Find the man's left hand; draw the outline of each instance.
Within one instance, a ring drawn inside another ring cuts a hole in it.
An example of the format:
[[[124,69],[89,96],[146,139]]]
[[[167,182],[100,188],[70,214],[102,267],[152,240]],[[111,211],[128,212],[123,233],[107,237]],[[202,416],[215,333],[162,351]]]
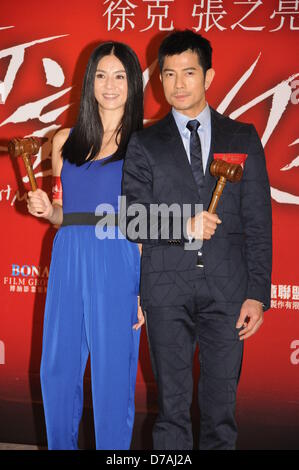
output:
[[[263,322],[263,318],[264,314],[263,309],[263,304],[256,300],[250,299],[246,299],[243,304],[241,308],[240,315],[236,325],[236,329],[237,328],[245,327],[239,332],[240,341],[246,339],[254,334],[259,328]]]

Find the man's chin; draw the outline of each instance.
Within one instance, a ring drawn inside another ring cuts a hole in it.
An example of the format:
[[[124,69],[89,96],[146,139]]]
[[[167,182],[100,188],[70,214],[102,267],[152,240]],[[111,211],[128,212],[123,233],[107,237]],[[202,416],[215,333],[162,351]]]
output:
[[[173,102],[169,102],[169,103],[173,108],[179,112],[185,113],[189,113],[188,112],[193,115],[198,115],[204,108],[206,104],[206,103],[201,104],[199,103],[194,104],[186,103],[179,103],[176,101],[171,101]]]
[[[186,104],[182,103],[173,102],[169,104],[175,109],[179,111],[185,111],[189,109],[190,107],[191,106],[186,103],[184,103]]]

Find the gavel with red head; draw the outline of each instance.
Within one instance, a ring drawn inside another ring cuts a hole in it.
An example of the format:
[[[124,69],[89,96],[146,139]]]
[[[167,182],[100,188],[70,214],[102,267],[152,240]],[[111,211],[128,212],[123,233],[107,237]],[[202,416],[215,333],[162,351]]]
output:
[[[8,145],[8,151],[11,157],[15,157],[22,156],[32,189],[34,192],[37,188],[37,185],[33,170],[31,161],[29,156],[37,154],[42,144],[42,139],[34,137],[30,137],[28,138],[15,138],[10,141]]]
[[[216,210],[219,200],[224,188],[227,180],[228,181],[233,183],[241,180],[243,173],[242,165],[229,163],[223,160],[213,160],[213,161],[210,167],[210,173],[214,176],[219,178],[217,185],[214,191],[212,199],[207,212],[214,214]]]

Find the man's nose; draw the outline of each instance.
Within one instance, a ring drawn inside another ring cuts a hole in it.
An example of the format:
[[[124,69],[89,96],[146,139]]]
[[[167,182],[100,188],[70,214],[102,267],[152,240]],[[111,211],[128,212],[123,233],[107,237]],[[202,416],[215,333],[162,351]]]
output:
[[[184,84],[183,77],[182,77],[179,75],[176,76],[175,84],[175,88],[180,88],[184,87]]]

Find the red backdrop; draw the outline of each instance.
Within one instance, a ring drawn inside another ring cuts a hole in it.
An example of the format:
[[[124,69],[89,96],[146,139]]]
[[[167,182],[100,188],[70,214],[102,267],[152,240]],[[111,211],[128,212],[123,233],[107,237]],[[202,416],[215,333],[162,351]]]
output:
[[[62,2],[58,0],[24,1],[2,2],[0,25],[0,140],[0,190],[1,236],[0,287],[1,296],[0,323],[0,411],[3,415],[8,404],[40,402],[39,376],[43,315],[52,241],[56,231],[47,223],[27,215],[26,196],[29,186],[22,160],[12,160],[7,153],[7,142],[13,137],[35,135],[49,138],[34,161],[34,168],[39,186],[50,192],[51,176],[51,139],[58,128],[73,125],[77,111],[83,74],[90,53],[99,42],[111,39],[127,42],[136,52],[141,62],[145,80],[145,120],[150,121],[161,118],[168,110],[159,81],[159,73],[156,60],[158,47],[162,37],[173,28],[193,28],[210,39],[214,49],[213,64],[217,74],[207,97],[210,105],[227,115],[255,125],[264,144],[272,194],[274,251],[272,285],[272,309],[266,313],[263,328],[245,344],[245,356],[238,397],[238,416],[249,434],[261,425],[272,433],[272,445],[277,447],[287,428],[292,447],[299,445],[295,437],[299,430],[299,311],[298,252],[296,248],[299,233],[298,214],[299,195],[298,186],[298,128],[299,72],[295,59],[298,55],[299,2],[278,0],[138,0],[122,1],[98,0]],[[137,383],[136,402],[138,412],[149,412],[155,405],[155,390],[145,336],[143,331]]]

